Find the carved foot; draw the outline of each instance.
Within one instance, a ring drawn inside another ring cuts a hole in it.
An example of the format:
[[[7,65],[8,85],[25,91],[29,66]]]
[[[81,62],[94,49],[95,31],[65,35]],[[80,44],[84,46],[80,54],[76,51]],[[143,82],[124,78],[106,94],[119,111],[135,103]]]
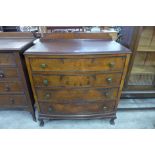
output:
[[[40,125],[39,123],[40,127],[43,127],[44,125],[44,121],[42,119],[38,121],[40,121]]]
[[[110,119],[110,123],[111,125],[115,125],[115,121],[116,117]]]

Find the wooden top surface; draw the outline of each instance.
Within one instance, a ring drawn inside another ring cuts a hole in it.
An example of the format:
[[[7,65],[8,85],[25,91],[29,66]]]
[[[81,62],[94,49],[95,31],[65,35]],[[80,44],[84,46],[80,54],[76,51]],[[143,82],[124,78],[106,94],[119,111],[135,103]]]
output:
[[[107,54],[126,53],[130,53],[130,50],[125,47],[114,41],[107,41],[100,39],[52,39],[51,40],[41,41],[39,41],[33,46],[27,50],[26,50],[24,54],[30,54],[45,55],[43,54],[52,55],[64,55],[71,54],[75,55],[84,54]]]
[[[34,38],[17,38],[13,37],[15,38],[0,38],[0,50],[1,52],[8,51],[17,51],[22,50],[34,41]]]

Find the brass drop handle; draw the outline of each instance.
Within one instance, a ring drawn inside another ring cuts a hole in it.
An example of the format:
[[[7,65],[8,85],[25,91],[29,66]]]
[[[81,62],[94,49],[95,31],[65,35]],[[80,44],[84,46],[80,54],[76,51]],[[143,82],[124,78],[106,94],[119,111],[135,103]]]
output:
[[[0,78],[4,78],[4,74],[2,73],[0,73]]]
[[[108,97],[110,96],[110,93],[109,92],[105,92],[105,96]]]
[[[112,79],[113,78],[109,77],[106,79],[108,83],[112,83]]]
[[[116,65],[115,64],[114,62],[110,62],[109,65],[110,68],[112,68]]]
[[[103,109],[104,111],[108,109],[107,108],[106,106],[103,106]]]
[[[6,91],[10,91],[10,89],[9,85],[6,85],[5,90]]]
[[[48,84],[48,80],[46,78],[44,81],[43,79],[43,84],[47,86]]]
[[[52,108],[50,106],[48,109],[49,112],[52,112]]]
[[[15,104],[13,103],[15,102],[13,98],[10,99],[11,104]]]
[[[50,94],[48,92],[46,95],[45,93],[45,98],[48,99],[50,98]]]
[[[43,69],[45,69],[47,66],[47,64],[42,64],[39,66]]]

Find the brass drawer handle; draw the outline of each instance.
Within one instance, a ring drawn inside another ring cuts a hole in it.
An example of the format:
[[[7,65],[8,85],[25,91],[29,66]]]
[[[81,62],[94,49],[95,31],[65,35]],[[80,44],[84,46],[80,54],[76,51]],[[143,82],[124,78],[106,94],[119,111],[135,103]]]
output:
[[[45,93],[45,98],[48,99],[49,99],[51,95],[48,93],[46,95]]]
[[[48,84],[48,80],[46,78],[44,81],[43,79],[43,84],[47,86]]]
[[[50,106],[48,109],[48,112],[52,112],[52,108]]]
[[[11,104],[14,104],[15,102],[13,98],[10,99]]]
[[[110,96],[110,93],[109,92],[105,92],[105,96],[108,97]]]
[[[114,62],[110,62],[109,65],[110,68],[114,68],[115,64]]]
[[[6,91],[10,91],[10,89],[9,85],[6,85],[5,90]]]
[[[106,106],[103,106],[103,109],[104,111],[108,109]]]
[[[4,74],[2,73],[0,73],[0,78],[4,78]]]
[[[110,77],[106,79],[108,83],[112,83],[112,78]]]
[[[47,66],[47,64],[42,64],[39,66],[43,69],[45,69]]]

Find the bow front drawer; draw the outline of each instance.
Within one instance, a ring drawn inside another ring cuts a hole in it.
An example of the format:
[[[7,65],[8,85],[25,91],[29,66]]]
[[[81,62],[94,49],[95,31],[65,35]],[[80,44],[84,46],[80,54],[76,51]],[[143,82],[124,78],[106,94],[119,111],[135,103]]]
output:
[[[74,58],[36,58],[30,58],[30,62],[32,70],[33,71],[70,71],[74,72],[79,71],[122,71],[123,67],[124,67],[125,59],[124,57],[110,57],[92,58],[76,58],[76,57]]]
[[[40,101],[63,101],[70,102],[68,101],[82,102],[89,101],[94,101],[107,99],[115,99],[117,95],[118,89],[119,88],[113,88],[105,89],[101,88],[95,89],[91,88],[93,89],[61,89],[49,90],[37,89],[37,94],[39,102]]]
[[[121,74],[120,73],[117,73],[113,74],[84,74],[78,75],[80,74],[61,75],[57,74],[58,75],[46,75],[34,74],[33,77],[35,87],[90,87],[94,86],[101,87],[106,86],[104,87],[114,86],[118,86],[119,88],[121,78]]]
[[[113,101],[105,102],[89,102],[82,104],[76,103],[66,103],[66,104],[59,102],[55,103],[51,102],[40,103],[40,109],[43,114],[50,114],[48,115],[56,114],[60,114],[58,115],[65,114],[71,115],[76,114],[94,114],[92,113],[100,114],[109,113],[113,111],[115,105],[115,101],[111,100]]]

